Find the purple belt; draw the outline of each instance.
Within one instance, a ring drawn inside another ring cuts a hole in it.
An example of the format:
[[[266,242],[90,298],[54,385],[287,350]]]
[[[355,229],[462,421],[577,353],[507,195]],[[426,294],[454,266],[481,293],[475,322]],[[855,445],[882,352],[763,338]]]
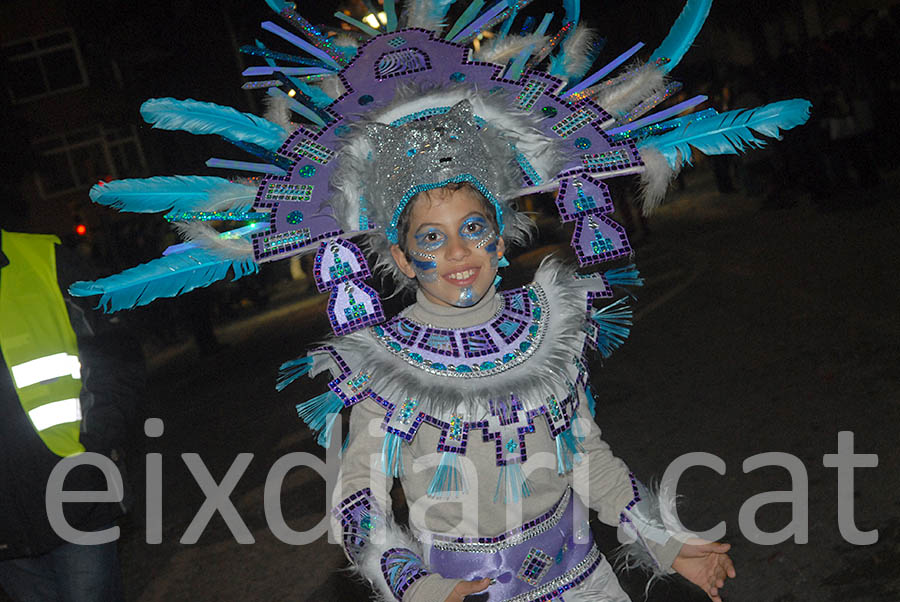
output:
[[[601,561],[602,556],[594,544],[583,504],[568,490],[550,511],[516,529],[491,538],[456,538],[434,535],[430,554],[430,569],[449,579],[477,580],[487,577],[497,580],[488,589],[491,601],[532,602],[552,600],[580,583],[590,575]]]

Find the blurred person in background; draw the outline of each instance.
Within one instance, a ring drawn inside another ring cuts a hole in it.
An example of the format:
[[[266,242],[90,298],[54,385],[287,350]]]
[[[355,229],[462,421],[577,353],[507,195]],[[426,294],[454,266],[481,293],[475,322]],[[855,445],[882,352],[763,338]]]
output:
[[[136,416],[143,379],[143,359],[138,345],[121,334],[115,320],[78,306],[66,292],[70,283],[85,274],[80,257],[61,245],[56,235],[15,233],[1,229],[0,238],[0,340],[0,440],[0,587],[16,602],[46,601],[108,602],[124,600],[116,541],[99,545],[82,545],[64,540],[48,517],[48,509],[59,501],[47,498],[48,480],[54,468],[64,458],[90,452],[101,454],[121,467],[123,450]],[[115,487],[98,467],[82,464],[69,470],[63,484],[64,492],[114,492],[117,502],[69,502],[61,504],[65,521],[71,528],[85,533],[108,529],[127,509],[129,495]],[[11,219],[2,219],[4,227],[12,225]]]

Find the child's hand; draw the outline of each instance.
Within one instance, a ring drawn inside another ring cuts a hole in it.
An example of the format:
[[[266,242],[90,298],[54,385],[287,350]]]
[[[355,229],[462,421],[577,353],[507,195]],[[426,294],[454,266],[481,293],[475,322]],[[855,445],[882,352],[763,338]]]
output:
[[[445,602],[462,602],[467,595],[478,593],[483,591],[489,587],[491,583],[491,581],[488,577],[477,581],[460,581],[455,587],[452,593],[446,598]]]
[[[719,591],[724,585],[726,577],[735,578],[736,574],[733,563],[727,553],[731,544],[706,542],[694,539],[692,543],[685,543],[682,547],[672,566],[681,575],[704,590],[714,602],[722,602]]]

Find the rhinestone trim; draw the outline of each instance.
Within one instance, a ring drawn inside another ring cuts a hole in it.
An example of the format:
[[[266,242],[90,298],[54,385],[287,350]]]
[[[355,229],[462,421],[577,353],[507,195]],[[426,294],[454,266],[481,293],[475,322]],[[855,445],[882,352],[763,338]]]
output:
[[[592,545],[591,550],[584,559],[571,570],[540,587],[533,590],[506,600],[506,602],[544,602],[557,597],[565,591],[575,587],[587,578],[596,568],[600,561],[601,555],[596,545]]]
[[[515,306],[516,296],[527,295],[533,304],[530,329],[524,338],[517,338],[512,345],[504,345],[500,347],[495,357],[479,356],[464,352],[458,356],[448,355],[446,360],[459,360],[460,365],[442,364],[436,369],[434,363],[424,358],[420,352],[419,343],[412,345],[400,345],[392,334],[389,325],[373,327],[370,331],[375,339],[389,352],[414,367],[433,375],[460,378],[476,378],[496,375],[519,365],[531,356],[542,342],[546,333],[549,310],[549,304],[546,294],[538,284],[532,284],[519,290],[508,292],[506,300],[514,309],[508,313],[516,314],[519,319],[523,318]],[[479,325],[463,332],[475,331],[485,326]],[[499,313],[503,313],[507,310],[502,307]],[[489,325],[497,319],[485,323]]]
[[[572,490],[568,488],[554,509],[544,515],[526,523],[527,527],[523,526],[493,538],[461,538],[449,540],[434,536],[433,547],[439,550],[457,552],[493,553],[513,547],[521,543],[546,532],[556,527],[569,504]],[[486,539],[490,539],[498,541],[481,541]]]

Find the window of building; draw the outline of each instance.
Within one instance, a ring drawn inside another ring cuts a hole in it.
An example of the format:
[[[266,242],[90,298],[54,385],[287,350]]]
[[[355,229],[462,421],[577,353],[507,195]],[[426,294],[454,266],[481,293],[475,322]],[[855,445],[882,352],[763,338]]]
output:
[[[105,128],[101,126],[72,131],[39,140],[35,145],[39,160],[37,175],[37,185],[42,197],[47,198],[95,185],[100,179],[105,180],[144,175],[148,170],[135,127],[131,125],[123,128]]]
[[[63,30],[3,45],[3,51],[7,73],[7,89],[13,103],[20,104],[55,94],[88,86],[88,78],[74,34],[71,30]]]

